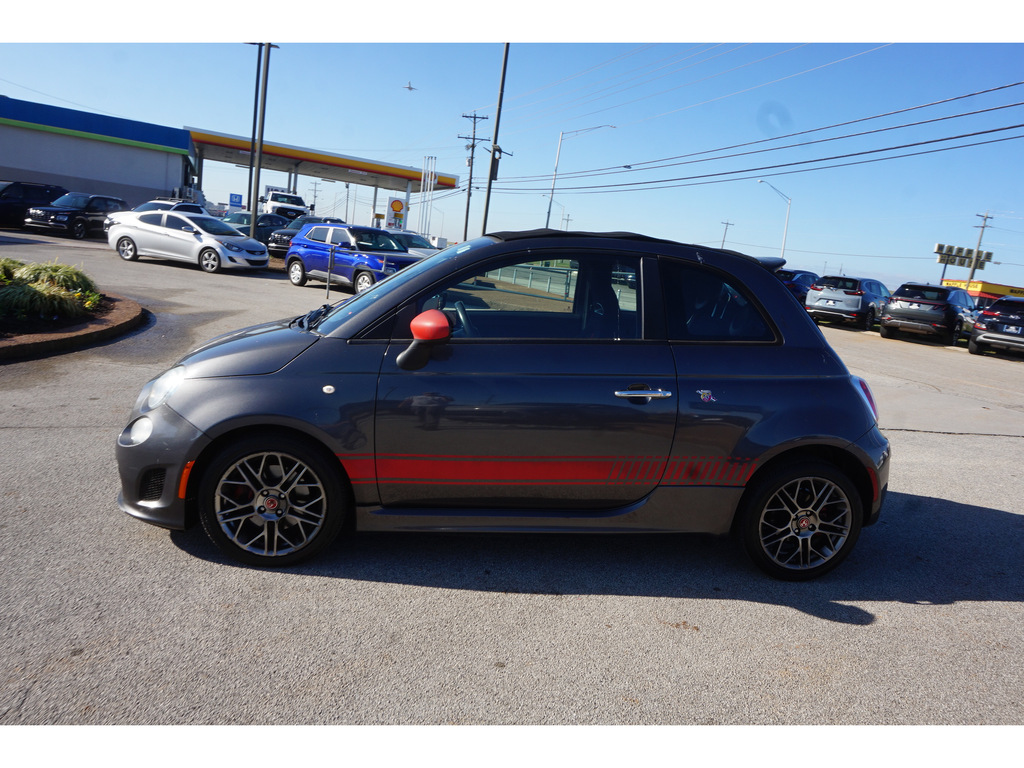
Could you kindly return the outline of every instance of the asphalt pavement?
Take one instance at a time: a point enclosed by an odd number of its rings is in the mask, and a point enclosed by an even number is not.
[[[80,264],[104,289],[136,301],[150,312],[147,323],[119,338],[44,358],[0,364],[0,724],[256,724],[807,725],[1021,724],[1024,504],[1021,500],[1024,421],[1023,358],[979,356],[928,342],[882,340],[877,333],[824,327],[825,335],[854,372],[870,381],[893,452],[889,496],[879,524],[865,530],[849,560],[826,578],[800,585],[772,581],[753,568],[731,540],[696,536],[359,535],[344,540],[317,561],[276,572],[242,567],[222,558],[199,529],[177,534],[141,524],[118,511],[114,442],[142,385],[201,340],[238,327],[306,312],[324,301],[323,284],[295,288],[280,274],[217,274],[150,259],[124,263],[102,241],[72,242],[0,231],[0,255]]]

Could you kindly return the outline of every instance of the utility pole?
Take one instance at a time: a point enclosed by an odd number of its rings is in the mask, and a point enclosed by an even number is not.
[[[489,119],[489,116],[479,116],[475,113],[471,115],[462,114],[462,117],[473,121],[473,125],[472,136],[468,137],[459,135],[458,138],[470,141],[467,147],[471,153],[468,160],[469,170],[469,177],[467,187],[467,193],[465,221],[464,226],[463,241],[468,240],[468,224],[470,213],[470,203],[472,188],[473,171],[475,150],[476,144],[480,141],[489,141],[489,139],[477,139],[477,121]]]
[[[504,43],[503,61],[500,82],[495,127],[492,143],[490,165],[481,230],[481,235],[486,233],[487,222],[492,184],[498,173],[498,165],[502,152],[501,148],[497,143],[507,68],[509,43]]]
[[[733,225],[733,223],[726,221],[721,223],[725,225],[725,229],[723,234],[722,245],[723,250],[725,246],[726,236],[729,227]]]
[[[968,281],[968,291],[973,280],[981,255],[981,244],[984,231],[987,226],[987,221],[991,218],[987,210],[985,215],[977,214],[975,217],[982,218],[983,222],[980,226],[975,224],[976,228],[980,228],[979,236],[972,263]]]

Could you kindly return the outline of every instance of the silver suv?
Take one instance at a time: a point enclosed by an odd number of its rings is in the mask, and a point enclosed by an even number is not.
[[[815,321],[822,320],[848,322],[852,322],[864,330],[871,330],[877,318],[884,313],[890,298],[890,291],[880,281],[868,278],[845,276],[825,276],[816,280],[808,290],[804,306]]]

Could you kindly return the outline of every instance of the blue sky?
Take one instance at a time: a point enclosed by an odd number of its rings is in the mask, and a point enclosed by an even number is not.
[[[785,257],[793,267],[876,276],[893,288],[907,279],[939,281],[942,271],[932,252],[935,242],[975,247],[983,214],[989,213],[982,246],[998,262],[976,276],[992,282],[1024,286],[1024,106],[1024,52],[1024,45],[992,38],[997,17],[987,13],[989,27],[953,26],[923,33],[892,4],[869,5],[858,20],[825,33],[836,42],[816,43],[817,30],[798,30],[791,38],[761,16],[730,25],[724,5],[688,23],[676,9],[552,41],[527,22],[448,29],[437,17],[466,15],[470,7],[436,2],[429,20],[415,7],[399,3],[405,14],[387,29],[374,15],[374,43],[354,42],[343,13],[324,10],[342,29],[263,23],[237,31],[248,39],[287,40],[271,53],[266,140],[416,167],[435,156],[437,170],[467,179],[469,113],[489,117],[477,123],[482,139],[493,135],[505,32],[510,46],[498,142],[506,152],[491,197],[487,230],[526,229],[544,226],[559,134],[564,132],[550,225],[585,230],[629,230],[706,245],[724,245],[758,256],[779,254],[791,198]],[[0,32],[0,95],[178,127],[190,126],[247,137],[251,131],[257,49],[239,42],[163,42],[141,21],[115,36],[108,28],[35,30],[38,40]],[[430,231],[461,240],[466,210],[465,194],[436,193],[430,209]],[[247,172],[208,163],[203,191],[215,202],[245,190]],[[480,234],[489,141],[477,146],[469,235]],[[318,211],[346,207],[343,186],[302,178],[298,191],[310,198],[317,181]],[[348,220],[369,223],[372,189],[350,188]],[[507,15],[529,6],[556,29],[579,5],[553,10],[529,3],[507,7]],[[896,25],[884,31],[902,43],[880,42],[865,20],[885,8]],[[650,41],[653,17],[682,42]],[[968,270],[950,266],[945,276],[966,279]],[[202,35],[224,27],[204,23]],[[414,197],[410,223],[420,220]],[[445,43],[415,43],[424,36]],[[266,184],[284,181],[264,173]],[[306,25],[318,13],[302,13]]]

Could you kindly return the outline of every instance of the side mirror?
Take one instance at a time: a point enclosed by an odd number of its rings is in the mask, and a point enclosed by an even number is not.
[[[414,339],[408,348],[399,354],[395,363],[404,370],[418,370],[424,367],[429,360],[434,347],[448,340],[451,334],[451,325],[446,315],[438,309],[430,309],[419,314],[409,323]]]

